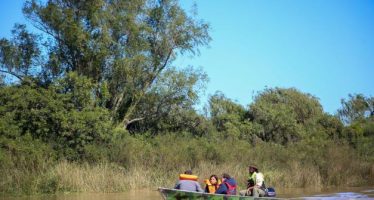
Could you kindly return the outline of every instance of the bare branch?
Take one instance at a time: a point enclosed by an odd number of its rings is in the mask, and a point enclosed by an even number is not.
[[[130,125],[130,124],[135,122],[138,121],[144,120],[144,117],[138,117],[140,118],[135,118],[131,120],[124,119],[126,120],[123,121],[123,125],[124,127],[122,128],[127,129],[128,125]]]
[[[13,72],[2,70],[0,70],[0,72],[9,74],[17,78],[22,81],[23,79],[23,77]]]
[[[137,121],[145,120],[144,119],[144,117],[141,117],[133,119],[127,122],[129,123],[126,125],[128,125]]]

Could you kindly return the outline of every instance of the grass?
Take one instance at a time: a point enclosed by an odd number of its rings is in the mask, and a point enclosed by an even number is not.
[[[349,145],[330,143],[322,144],[317,148],[309,148],[303,143],[289,146],[261,143],[253,146],[246,142],[240,141],[215,142],[211,140],[178,140],[171,136],[155,138],[151,143],[143,139],[126,140],[126,145],[120,144],[120,150],[116,150],[117,154],[113,154],[111,159],[94,162],[72,162],[61,160],[45,164],[41,161],[31,167],[26,162],[13,168],[1,167],[0,193],[13,194],[24,194],[70,192],[118,192],[136,189],[155,189],[160,186],[167,187],[173,187],[177,180],[179,174],[188,169],[192,169],[195,174],[199,176],[199,182],[203,185],[203,180],[214,174],[220,176],[225,172],[237,179],[240,188],[244,188],[247,177],[247,164],[255,163],[265,175],[265,181],[268,186],[283,188],[306,188],[311,187],[315,188],[341,186],[367,186],[374,183],[374,163],[360,158]]]

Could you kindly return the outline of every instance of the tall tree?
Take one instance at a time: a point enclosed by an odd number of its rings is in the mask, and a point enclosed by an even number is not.
[[[209,98],[209,106],[210,116],[213,123],[219,132],[225,129],[225,124],[228,123],[237,124],[242,122],[247,112],[244,107],[228,98],[222,93],[221,92],[217,92]]]
[[[198,115],[193,107],[198,100],[199,93],[203,91],[206,85],[207,75],[201,70],[197,70],[190,68],[179,70],[172,68],[166,70],[161,74],[147,93],[144,99],[139,102],[139,107],[136,111],[136,116],[142,116],[144,120],[139,121],[128,128],[129,130],[138,132],[147,131],[151,131],[154,135],[161,131],[181,131],[188,130],[191,132],[196,132],[195,127],[199,125],[202,117]]]
[[[250,118],[255,122],[262,125],[264,128],[264,133],[259,137],[266,141],[275,141],[283,144],[301,139],[305,131],[309,131],[309,127],[314,127],[315,125],[323,115],[322,107],[318,101],[317,98],[309,94],[304,94],[293,88],[286,89],[280,88],[274,88],[270,89],[266,89],[258,94],[255,98],[253,103],[250,106]]]
[[[99,88],[93,92],[99,99],[105,96],[108,100],[100,104],[112,110],[112,120],[126,127],[131,123],[145,117],[136,115],[140,104],[162,73],[171,66],[172,62],[178,54],[189,53],[195,54],[200,46],[208,44],[210,40],[208,33],[209,26],[204,22],[186,14],[184,10],[180,7],[177,0],[73,0],[49,0],[45,2],[30,0],[25,3],[24,12],[33,25],[44,33],[41,40],[34,40],[32,35],[24,34],[24,26],[18,29],[25,37],[11,41],[2,40],[0,44],[1,49],[0,54],[1,67],[0,72],[11,74],[20,79],[29,72],[30,66],[34,64],[32,58],[40,58],[40,52],[44,52],[46,60],[37,66],[38,78],[45,83],[50,83],[72,71],[76,72],[79,76],[83,75],[91,79]],[[10,55],[17,55],[15,61]],[[42,50],[37,49],[38,46],[43,46]],[[27,43],[19,43],[15,41],[23,41]],[[109,91],[109,96],[105,94]]]
[[[365,97],[364,95],[360,94],[354,94],[356,95],[349,94],[349,96],[348,100],[344,99],[341,100],[342,108],[338,110],[338,115],[343,122],[347,124],[351,124],[353,122],[358,120],[362,120],[370,116],[374,116],[374,97]]]
[[[6,39],[4,38],[0,39],[0,73],[4,76],[11,75],[10,79],[18,79],[15,81],[22,81],[26,78],[35,76],[38,72],[37,68],[40,63],[40,57],[39,38],[37,35],[30,33],[26,30],[26,26],[21,24],[15,24],[15,25],[12,31],[12,36],[11,40]]]

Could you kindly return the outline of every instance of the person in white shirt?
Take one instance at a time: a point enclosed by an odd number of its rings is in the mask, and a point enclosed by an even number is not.
[[[248,169],[249,169],[249,174],[247,188],[246,190],[243,190],[239,192],[241,196],[248,196],[261,197],[265,196],[265,192],[264,177],[262,173],[261,173],[255,165],[250,165]]]

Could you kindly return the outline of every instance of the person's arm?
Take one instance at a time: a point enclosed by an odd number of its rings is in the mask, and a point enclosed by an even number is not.
[[[174,189],[180,189],[180,182],[178,181],[175,186]]]
[[[205,192],[203,190],[198,182],[196,182],[196,191],[199,192]]]
[[[219,194],[226,194],[227,188],[226,184],[224,183],[220,184],[220,185],[216,192],[214,193]]]
[[[205,187],[205,191],[203,192],[208,193],[209,193],[209,188],[207,184]]]
[[[254,180],[253,180],[249,178],[247,181],[247,188],[253,187],[254,185]]]

